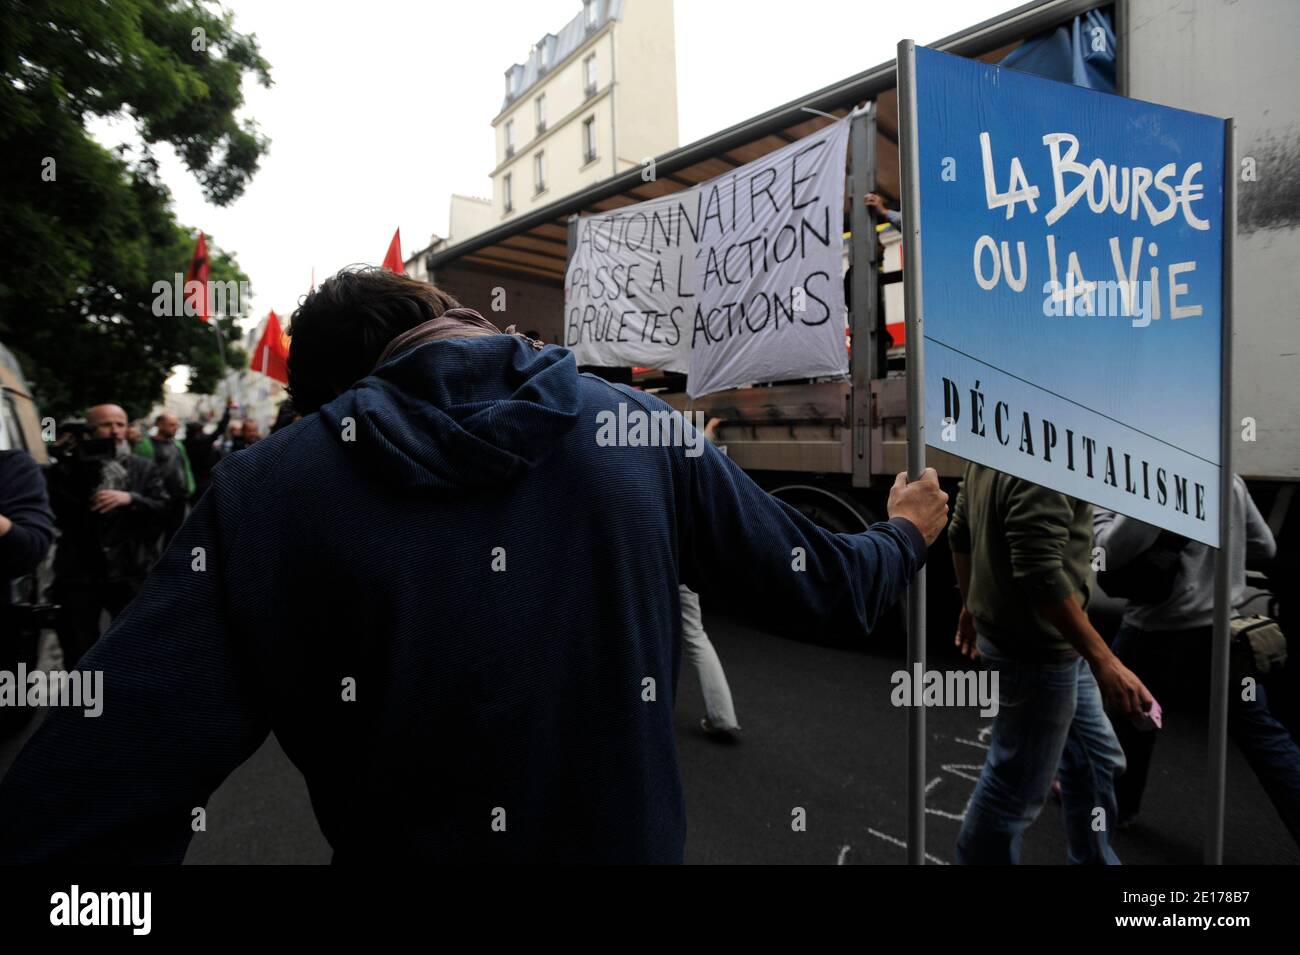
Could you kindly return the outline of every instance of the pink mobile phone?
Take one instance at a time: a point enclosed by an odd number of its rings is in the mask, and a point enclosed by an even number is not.
[[[1139,730],[1148,731],[1158,730],[1162,728],[1162,711],[1158,702],[1153,699],[1150,710],[1136,714],[1131,717],[1132,722]]]

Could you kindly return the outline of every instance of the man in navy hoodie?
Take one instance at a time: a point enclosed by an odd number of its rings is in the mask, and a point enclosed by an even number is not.
[[[858,535],[832,535],[768,495],[706,441],[680,446],[609,446],[597,440],[600,416],[668,411],[657,398],[578,373],[571,352],[499,330],[431,285],[379,270],[341,272],[308,297],[293,319],[289,385],[303,419],[225,461],[136,600],[82,662],[103,674],[103,714],[91,720],[72,709],[53,711],[0,786],[0,862],[47,860],[180,862],[189,842],[194,809],[273,732],[306,779],[318,819],[338,862],[435,861],[681,862],[686,828],[672,717],[680,650],[679,581],[771,628],[866,635],[899,597],[946,520],[946,498],[933,474],[891,492],[889,519]]]

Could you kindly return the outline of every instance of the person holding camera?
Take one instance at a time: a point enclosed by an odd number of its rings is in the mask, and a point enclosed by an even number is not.
[[[62,534],[55,558],[54,600],[60,606],[55,622],[67,669],[72,670],[99,637],[101,614],[106,611],[111,618],[120,613],[136,594],[161,551],[164,518],[169,501],[162,474],[152,462],[132,454],[126,433],[128,426],[124,409],[107,403],[88,409],[86,430],[59,460],[50,476],[50,498]]]

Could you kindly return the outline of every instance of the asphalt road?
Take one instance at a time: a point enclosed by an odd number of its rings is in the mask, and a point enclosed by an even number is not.
[[[725,748],[692,728],[703,704],[694,675],[684,671],[676,714],[689,817],[688,863],[904,864],[907,711],[890,705],[891,674],[905,666],[901,653],[832,649],[772,636],[705,613],[707,625],[726,669],[743,729],[739,743]],[[1157,750],[1139,824],[1114,836],[1115,849],[1125,864],[1199,863],[1202,855],[1206,745],[1206,723],[1169,716]],[[990,724],[973,709],[930,708],[927,712],[927,851],[933,863],[951,863],[960,820],[986,752],[980,731]],[[1229,863],[1298,863],[1300,854],[1241,755],[1229,746],[1225,861]],[[1065,842],[1059,805],[1051,798],[1023,841],[1022,863],[1064,864]],[[792,808],[807,809],[807,831],[791,831]]]
[[[905,860],[905,783],[907,711],[890,705],[891,674],[902,667],[901,653],[836,649],[775,637],[706,612],[705,619],[731,684],[743,730],[735,744],[720,743],[698,731],[703,702],[692,670],[683,669],[676,719],[689,822],[686,856],[688,863],[902,864]],[[327,863],[331,853],[316,824],[304,782],[272,738],[216,791],[208,806],[208,831],[195,835],[186,863]],[[1204,721],[1169,715],[1159,744],[1140,824],[1115,835],[1114,846],[1125,864],[1198,863],[1201,857],[1206,753]],[[929,709],[927,849],[933,863],[951,863],[959,821],[984,755],[981,731],[989,723],[974,710]],[[1299,863],[1300,854],[1239,752],[1229,747],[1225,860],[1229,863]],[[1066,858],[1059,806],[1051,799],[1024,839],[1023,862],[1060,865]],[[8,768],[18,741],[0,742],[0,773]],[[792,829],[795,810],[803,809],[804,832]]]

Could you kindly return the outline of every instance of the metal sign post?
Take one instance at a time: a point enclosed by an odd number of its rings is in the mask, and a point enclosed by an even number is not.
[[[850,121],[850,227],[852,236],[850,249],[851,355],[852,406],[851,415],[852,437],[852,482],[855,487],[866,487],[871,484],[873,468],[870,445],[871,379],[876,373],[878,344],[876,339],[878,270],[874,216],[865,203],[866,196],[875,190],[875,117],[876,103],[870,102],[865,109],[855,110]]]
[[[900,168],[904,246],[905,346],[907,381],[907,467],[909,480],[919,479],[925,467],[922,277],[922,253],[920,227],[919,154],[917,132],[917,102],[915,82],[915,42],[903,39],[897,49]],[[909,707],[907,785],[908,824],[907,847],[909,864],[923,865],[925,861],[925,794],[926,716],[924,706]],[[907,590],[907,619],[908,673],[925,673],[926,576],[922,567]]]
[[[1232,392],[1232,343],[1233,249],[1236,226],[1235,122],[1229,118],[1225,121],[1224,154],[1222,256],[1221,368],[1219,454],[1219,546],[1215,554],[1215,591],[1211,667],[1209,747],[1208,760],[1208,807],[1204,862],[1211,865],[1222,865],[1224,834],[1227,724],[1229,692],[1230,624],[1232,613],[1232,542],[1234,531],[1232,517],[1234,508]]]

